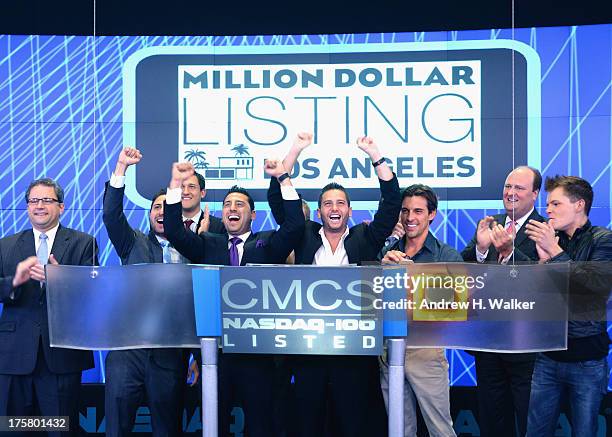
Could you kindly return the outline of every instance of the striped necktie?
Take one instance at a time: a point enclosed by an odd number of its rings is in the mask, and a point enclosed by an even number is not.
[[[169,241],[165,240],[161,240],[160,244],[162,246],[163,256],[162,254],[163,262],[164,263],[173,263],[172,255],[170,249],[170,245]]]

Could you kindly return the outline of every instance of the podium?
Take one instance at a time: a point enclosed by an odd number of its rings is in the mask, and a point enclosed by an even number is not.
[[[201,347],[202,353],[203,436],[218,436],[217,358],[220,345],[225,353],[303,354],[328,355],[381,355],[386,338],[389,367],[389,436],[403,436],[405,347],[457,348],[505,352],[560,350],[566,348],[567,326],[567,265],[494,266],[457,263],[453,264],[414,264],[407,266],[320,267],[314,266],[264,266],[230,267],[172,264],[162,264],[98,267],[47,265],[47,295],[51,346],[96,350],[168,347]]]

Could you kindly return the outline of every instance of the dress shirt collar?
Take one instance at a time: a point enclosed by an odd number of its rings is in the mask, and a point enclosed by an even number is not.
[[[325,235],[323,228],[321,227],[319,231],[323,245],[316,251],[313,262],[314,265],[336,266],[347,265],[349,264],[348,254],[347,253],[344,244],[346,238],[349,234],[349,229],[347,228],[341,238],[335,251],[332,251],[331,245]]]
[[[517,219],[515,219],[516,225],[515,223],[515,228],[517,231],[521,228],[528,218],[532,213],[533,213],[534,209],[533,206],[530,211],[523,216]],[[508,224],[512,219],[511,215],[506,215],[506,219],[503,227],[507,227]]]
[[[50,256],[51,255],[54,242],[59,226],[59,222],[55,227],[43,233],[47,234],[47,243]],[[40,244],[40,236],[42,232],[34,228],[33,229],[35,245],[36,252],[37,252]]]
[[[232,235],[228,235],[228,247],[231,246],[231,242],[230,240],[235,237],[237,237],[241,239],[241,242],[237,244],[244,244],[250,236],[252,232],[250,231],[247,232],[243,234],[234,236]]]

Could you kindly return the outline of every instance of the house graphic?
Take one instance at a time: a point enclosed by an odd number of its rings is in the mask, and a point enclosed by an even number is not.
[[[206,179],[235,179],[240,180],[249,179],[253,179],[253,167],[254,161],[252,156],[224,156],[222,157],[218,157],[218,166],[205,168],[203,174]]]

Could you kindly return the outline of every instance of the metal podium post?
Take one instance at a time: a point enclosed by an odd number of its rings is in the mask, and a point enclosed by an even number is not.
[[[389,437],[403,437],[404,433],[404,385],[405,381],[404,368],[406,348],[406,342],[405,338],[395,338],[391,339],[387,339],[389,378],[388,425],[389,433]]]
[[[203,437],[218,437],[218,383],[217,366],[218,342],[216,338],[200,338],[202,358],[202,373],[201,377],[202,385],[202,433]]]

